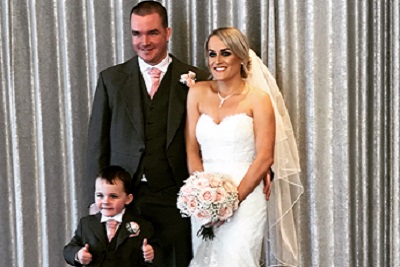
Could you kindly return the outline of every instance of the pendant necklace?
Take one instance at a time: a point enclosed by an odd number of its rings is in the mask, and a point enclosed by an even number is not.
[[[236,94],[235,92],[234,92],[230,94],[225,97],[222,97],[220,94],[219,88],[217,88],[217,94],[220,100],[219,108],[221,108],[225,101],[231,97],[232,96]],[[239,94],[241,94],[240,92]],[[247,88],[247,85],[246,86]]]
[[[218,91],[218,96],[220,100],[219,108],[221,108],[225,101],[230,98],[230,97],[234,95],[234,93],[231,94],[226,96],[227,97],[222,97],[220,94],[219,89]]]

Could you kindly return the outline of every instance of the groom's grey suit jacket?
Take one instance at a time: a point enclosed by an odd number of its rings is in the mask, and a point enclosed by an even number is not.
[[[89,190],[89,203],[93,203],[95,178],[100,169],[109,165],[120,165],[133,175],[137,171],[145,149],[145,130],[143,110],[143,102],[141,87],[144,83],[138,64],[138,57],[136,56],[126,62],[109,68],[101,72],[97,84],[89,126],[87,158]],[[167,128],[167,132],[158,134],[166,134],[167,144],[165,148],[168,161],[175,179],[177,186],[181,186],[188,175],[184,135],[186,111],[186,103],[188,87],[180,82],[180,76],[191,71],[196,73],[196,80],[204,80],[208,79],[208,73],[197,68],[183,63],[174,56],[170,55],[172,59],[166,74],[171,75],[169,85],[161,82],[159,91],[164,86],[169,86]]]

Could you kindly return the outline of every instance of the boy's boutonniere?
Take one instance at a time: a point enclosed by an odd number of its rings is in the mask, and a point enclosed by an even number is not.
[[[134,237],[139,235],[140,231],[140,227],[136,222],[132,221],[133,222],[126,223],[126,227],[128,231],[130,234],[129,238],[130,237]]]
[[[189,87],[193,86],[195,83],[195,81],[196,73],[195,73],[191,71],[190,71],[186,74],[182,74],[180,80],[180,82],[188,86]]]

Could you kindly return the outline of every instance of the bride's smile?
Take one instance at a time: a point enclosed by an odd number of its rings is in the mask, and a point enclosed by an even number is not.
[[[210,70],[214,80],[225,80],[241,78],[238,74],[240,73],[241,65],[241,59],[236,55],[235,55],[231,49],[227,47],[225,43],[217,36],[212,36],[210,39],[208,46],[208,62]]]

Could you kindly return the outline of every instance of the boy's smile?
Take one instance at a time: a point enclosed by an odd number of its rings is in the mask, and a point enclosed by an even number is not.
[[[127,194],[124,189],[123,184],[119,179],[114,180],[114,184],[109,184],[106,179],[97,178],[95,186],[95,201],[97,206],[101,213],[105,216],[112,217],[120,213],[125,207],[127,205],[133,200],[133,194]]]

